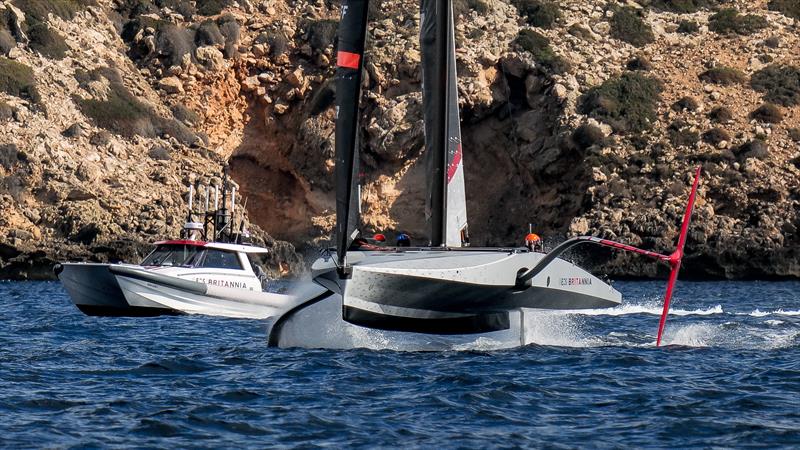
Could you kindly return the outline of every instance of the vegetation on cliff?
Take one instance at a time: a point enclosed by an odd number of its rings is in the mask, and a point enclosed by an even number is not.
[[[547,0],[515,0],[512,2],[517,9],[521,17],[525,18],[527,22],[530,26],[549,29],[563,16],[558,4]]]
[[[771,65],[754,73],[751,79],[751,85],[756,91],[764,93],[764,98],[768,101],[785,106],[792,106],[800,104],[800,68],[787,65]]]
[[[581,112],[606,122],[619,132],[639,132],[649,129],[656,120],[656,110],[662,89],[662,84],[659,80],[634,72],[626,72],[616,78],[609,79],[599,86],[590,89],[583,97],[581,103]]]
[[[543,35],[533,30],[527,29],[521,29],[514,42],[517,45],[523,50],[532,54],[537,63],[541,64],[545,68],[554,73],[562,73],[568,71],[570,67],[570,63],[554,52],[550,45],[549,39]]]
[[[711,16],[709,20],[709,29],[720,34],[729,34],[749,35],[768,27],[767,21],[763,16],[752,14],[741,15],[735,8],[726,8]]]
[[[40,96],[36,86],[36,81],[32,69],[25,65],[9,59],[0,57],[0,91],[4,92],[10,95],[29,100],[35,103],[39,102]]]
[[[739,70],[725,66],[718,66],[707,70],[699,75],[701,81],[722,85],[731,85],[745,82],[747,78],[744,73]]]
[[[136,99],[124,85],[120,76],[115,70],[106,68],[93,71],[91,73],[77,72],[76,77],[80,83],[85,84],[91,81],[108,83],[108,90],[104,99],[84,98],[75,97],[74,99],[83,113],[98,126],[128,138],[136,136],[148,137],[171,136],[186,145],[192,145],[197,143],[198,137],[193,133],[186,126],[175,120],[161,117],[149,106]]]
[[[616,38],[628,43],[636,47],[641,47],[655,41],[655,37],[651,26],[641,18],[638,11],[630,7],[624,7],[617,10],[612,17],[611,22],[611,35]]]

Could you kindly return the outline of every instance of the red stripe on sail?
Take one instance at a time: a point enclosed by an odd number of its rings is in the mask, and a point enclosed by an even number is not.
[[[449,165],[447,171],[447,180],[448,184],[451,181],[455,174],[461,161],[462,155],[462,148],[460,142],[457,146],[455,154],[453,160]]]
[[[354,53],[342,51],[337,51],[337,65],[340,67],[355,69],[359,68],[360,59],[361,55]]]

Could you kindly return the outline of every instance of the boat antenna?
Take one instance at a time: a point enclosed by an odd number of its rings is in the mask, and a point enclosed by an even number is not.
[[[230,221],[231,223],[230,230],[230,234],[234,233],[235,227],[235,207],[236,191],[236,187],[234,184],[231,191],[231,211],[230,215],[231,217]],[[233,236],[233,240],[235,241],[237,237]]]
[[[205,197],[204,208],[204,212],[207,212],[209,207],[209,195],[210,187],[209,185],[205,185]]]
[[[247,203],[249,197],[245,197],[241,210],[240,216],[240,221],[239,232],[237,238],[237,243],[243,243],[243,239],[245,219],[245,215]]]
[[[188,211],[187,222],[191,222],[192,220],[193,198],[194,200],[194,186],[191,182],[189,186]]]
[[[229,167],[226,163],[223,167],[223,181],[221,198],[222,202],[221,208],[217,209],[217,219],[215,239],[227,240],[224,234],[227,228],[229,234],[228,224],[229,222],[229,216],[227,206],[227,197],[229,186],[228,171]]]

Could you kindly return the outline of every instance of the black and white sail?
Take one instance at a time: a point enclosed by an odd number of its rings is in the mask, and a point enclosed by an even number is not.
[[[466,204],[456,69],[454,22],[451,3],[447,0],[421,0],[421,17],[420,40],[422,58],[424,118],[425,126],[426,163],[428,190],[426,210],[431,226],[431,246],[459,247],[468,243]]]
[[[368,6],[368,0],[343,0],[338,35],[336,105],[335,156],[336,202],[337,217],[336,226],[337,265],[342,268],[346,266],[346,251],[357,233],[358,215],[357,205],[358,197],[357,187],[358,163],[358,124],[364,50],[366,37]]]

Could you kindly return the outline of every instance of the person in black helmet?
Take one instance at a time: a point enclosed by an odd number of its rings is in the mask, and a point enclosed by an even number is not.
[[[397,247],[410,247],[411,243],[410,236],[404,232],[400,232],[396,237],[396,241]]]

